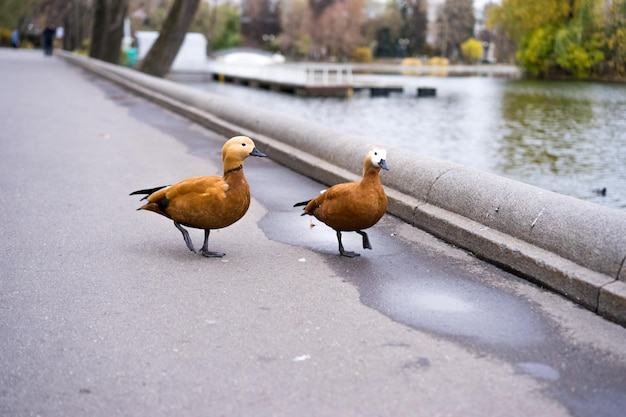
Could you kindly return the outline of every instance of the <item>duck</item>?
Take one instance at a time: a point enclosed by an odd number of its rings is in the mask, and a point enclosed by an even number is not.
[[[173,220],[175,227],[180,231],[189,250],[195,253],[196,251],[188,232],[183,226],[204,230],[204,243],[199,253],[206,257],[222,257],[226,254],[208,250],[209,235],[211,230],[223,228],[231,225],[241,219],[248,210],[250,203],[250,191],[243,169],[243,161],[250,156],[267,157],[257,149],[252,139],[246,136],[235,136],[226,141],[221,150],[223,166],[223,176],[202,176],[190,177],[172,185],[162,186],[134,191],[129,195],[145,195],[140,201],[147,200],[145,204],[137,209],[151,211]]]
[[[387,197],[381,182],[380,174],[381,170],[389,170],[386,160],[386,150],[378,145],[370,148],[364,159],[362,179],[358,182],[343,183],[335,185],[324,191],[313,199],[296,203],[293,207],[304,206],[302,216],[307,215],[313,216],[328,226],[335,230],[338,242],[339,254],[345,257],[353,258],[360,255],[359,253],[345,250],[342,243],[342,232],[356,232],[362,236],[362,244],[364,249],[372,249],[368,235],[363,229],[369,228],[376,224],[383,216],[387,208]]]
[[[603,196],[603,197],[607,195],[607,188],[605,187],[601,188],[594,189],[592,190],[594,194],[601,196]]]

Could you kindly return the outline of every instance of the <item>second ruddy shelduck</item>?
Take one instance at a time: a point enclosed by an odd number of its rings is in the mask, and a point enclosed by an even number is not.
[[[249,208],[250,202],[250,190],[243,171],[243,161],[249,156],[265,157],[266,155],[256,149],[254,142],[246,136],[237,136],[228,140],[222,147],[223,176],[199,176],[186,179],[173,185],[135,191],[131,195],[147,195],[142,199],[148,202],[137,210],[150,210],[173,220],[175,226],[183,235],[184,240],[189,250],[196,252],[188,232],[183,226],[204,230],[204,243],[200,251],[203,256],[210,257],[222,257],[225,253],[208,251],[208,244],[210,230],[227,227],[242,218]]]
[[[312,215],[336,231],[340,255],[348,257],[360,256],[355,252],[345,251],[342,242],[342,232],[353,231],[361,235],[364,249],[372,249],[367,233],[362,230],[375,225],[383,216],[387,207],[387,198],[382,185],[380,177],[381,169],[388,170],[386,159],[386,149],[376,146],[371,148],[364,159],[363,170],[363,176],[360,182],[345,183],[334,185],[311,200],[297,203],[293,207],[305,206],[303,215]]]

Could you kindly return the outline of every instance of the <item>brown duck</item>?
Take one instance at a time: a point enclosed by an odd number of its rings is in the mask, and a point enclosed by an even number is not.
[[[388,170],[386,159],[386,149],[379,147],[372,147],[365,157],[363,168],[363,177],[360,182],[342,183],[331,187],[313,199],[295,204],[294,207],[305,206],[303,215],[312,215],[336,231],[340,255],[348,257],[360,256],[357,252],[344,251],[341,232],[353,231],[363,236],[363,249],[372,249],[368,236],[363,230],[372,226],[378,222],[385,212],[387,207],[387,198],[380,179],[380,169]]]
[[[208,238],[211,230],[227,227],[242,218],[249,208],[250,202],[250,195],[249,186],[243,173],[243,161],[249,156],[265,157],[266,155],[256,149],[254,142],[250,138],[243,136],[237,136],[228,140],[222,148],[223,176],[201,176],[189,178],[170,186],[163,186],[149,189],[134,191],[130,195],[146,195],[142,200],[149,201],[137,210],[152,211],[173,220],[175,227],[181,232],[189,250],[196,252],[188,232],[183,226],[204,230],[204,243],[200,251],[203,256],[210,257],[222,257],[225,253],[208,251]]]

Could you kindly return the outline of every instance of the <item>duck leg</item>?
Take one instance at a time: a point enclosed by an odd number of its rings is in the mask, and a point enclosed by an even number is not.
[[[191,251],[195,253],[196,252],[191,239],[187,230],[182,227],[179,223],[175,222],[174,223],[175,226],[182,234],[185,242],[190,251]]]
[[[360,234],[363,238],[363,248],[366,249],[372,249],[368,236],[365,231],[357,230],[356,233]]]
[[[339,251],[341,256],[352,258],[356,257],[361,255],[358,253],[349,251],[345,251],[342,242],[341,232],[340,231],[336,231],[339,247]]]
[[[222,257],[226,254],[219,252],[214,252],[208,251],[208,242],[210,231],[210,229],[205,229],[205,232],[204,243],[200,251],[201,254],[206,257]]]

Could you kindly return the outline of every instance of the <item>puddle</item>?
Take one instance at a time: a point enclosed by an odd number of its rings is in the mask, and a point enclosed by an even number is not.
[[[465,313],[474,310],[471,304],[459,299],[446,294],[424,292],[419,294],[414,295],[411,300],[416,309],[426,311],[456,313]]]
[[[533,376],[533,377],[545,380],[552,381],[556,381],[560,378],[560,374],[557,370],[550,366],[542,363],[524,362],[516,363],[515,367],[516,371]]]
[[[473,258],[461,261],[443,256],[424,255],[408,250],[406,243],[383,232],[379,226],[367,230],[374,249],[362,250],[360,236],[354,233],[344,233],[343,242],[346,249],[360,252],[362,256],[354,259],[338,257],[336,236],[333,230],[310,216],[300,217],[301,210],[294,209],[291,204],[277,205],[275,201],[284,201],[284,191],[268,189],[266,182],[262,199],[270,211],[259,224],[269,238],[289,244],[306,247],[328,256],[329,264],[345,279],[351,282],[358,288],[362,302],[395,320],[414,328],[424,330],[446,337],[471,339],[473,343],[483,346],[513,347],[539,345],[543,343],[547,329],[542,317],[532,309],[527,301],[496,287],[483,283],[480,274],[493,275],[496,267],[486,266],[490,271],[485,271],[485,264]],[[476,269],[478,276],[474,276],[463,267],[467,261],[482,265]],[[255,167],[257,176],[263,172],[268,167]],[[280,193],[280,197],[270,198],[273,192]],[[293,186],[303,188],[300,183]]]
[[[414,272],[407,272],[403,275],[394,274],[394,278],[378,283],[356,283],[360,286],[374,285],[365,292],[370,295],[363,301],[375,308],[383,308],[386,313],[395,320],[416,328],[447,336],[469,338],[482,345],[504,345],[517,347],[542,344],[544,338],[545,326],[540,318],[530,312],[527,303],[516,297],[469,280],[438,274],[431,270],[430,275],[424,276]]]

